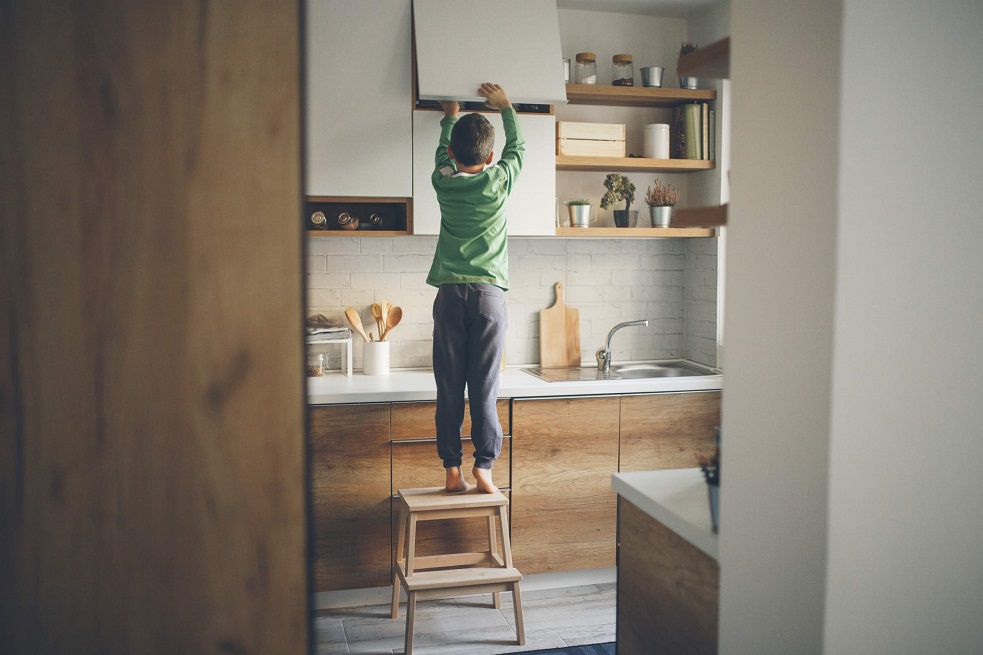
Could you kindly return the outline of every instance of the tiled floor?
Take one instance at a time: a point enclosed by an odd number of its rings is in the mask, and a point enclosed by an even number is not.
[[[574,645],[615,641],[615,583],[604,583],[522,592],[522,599],[527,644],[521,647],[516,645],[511,594],[503,593],[501,610],[491,608],[491,594],[451,599],[418,602],[414,642],[414,654],[492,655]],[[372,605],[342,609],[321,610],[315,614],[316,654],[321,655],[345,653],[383,654],[402,653],[406,618],[404,601],[398,619],[391,619],[389,605]]]

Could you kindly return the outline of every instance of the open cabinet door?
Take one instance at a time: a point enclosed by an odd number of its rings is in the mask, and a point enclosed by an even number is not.
[[[542,104],[566,104],[558,20],[555,0],[414,0],[414,25],[419,99],[432,100],[484,101],[476,92],[482,81],[501,84],[513,103]]]

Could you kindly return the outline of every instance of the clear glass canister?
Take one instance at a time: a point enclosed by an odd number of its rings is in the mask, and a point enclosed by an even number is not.
[[[324,375],[325,371],[325,357],[324,353],[308,353],[306,371],[308,377],[316,377]]]
[[[612,84],[615,86],[633,86],[633,59],[631,54],[618,54],[613,56],[613,80]]]
[[[595,85],[597,81],[596,70],[596,57],[595,53],[578,53],[576,56],[575,71],[575,83],[580,84],[584,84]]]

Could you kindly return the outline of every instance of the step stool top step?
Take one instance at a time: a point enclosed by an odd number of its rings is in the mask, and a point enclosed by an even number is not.
[[[521,573],[515,568],[481,567],[473,567],[430,571],[419,571],[410,576],[401,576],[408,591],[417,591],[429,589],[444,589],[458,587],[517,582],[521,581],[522,577]]]
[[[420,512],[453,509],[491,507],[509,504],[508,499],[500,490],[492,494],[480,493],[475,486],[466,492],[452,493],[445,491],[443,487],[432,487],[428,488],[408,489],[399,489],[399,495],[411,512]]]

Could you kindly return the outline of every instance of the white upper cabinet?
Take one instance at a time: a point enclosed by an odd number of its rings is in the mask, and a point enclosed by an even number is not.
[[[476,92],[482,81],[501,84],[513,103],[542,104],[566,103],[556,0],[414,0],[414,20],[419,98],[432,100],[482,101]]]
[[[551,115],[519,114],[518,121],[526,142],[524,165],[507,203],[508,235],[513,236],[555,236],[556,205],[555,194],[555,117]],[[413,233],[419,235],[435,235],[439,233],[440,213],[431,177],[435,167],[435,155],[440,133],[439,122],[444,114],[434,111],[414,111],[413,176]],[[485,113],[495,130],[495,161],[505,144],[504,128],[500,115],[496,113]]]
[[[412,192],[412,12],[410,0],[307,0],[306,55],[307,96],[306,105],[307,150],[306,155],[306,196],[409,197]]]

